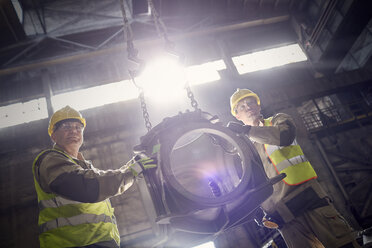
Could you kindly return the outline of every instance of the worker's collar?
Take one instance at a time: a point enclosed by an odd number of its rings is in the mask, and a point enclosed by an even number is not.
[[[259,120],[259,125],[257,126],[264,126],[264,119],[262,115],[261,116]]]
[[[76,157],[73,156],[67,153],[63,148],[56,144],[54,144],[53,147],[53,149],[55,149],[67,154],[72,158],[75,159],[81,160],[85,160],[81,152],[78,152],[78,156]]]

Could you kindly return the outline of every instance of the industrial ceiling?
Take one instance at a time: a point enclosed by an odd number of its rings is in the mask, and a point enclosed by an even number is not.
[[[371,54],[369,42],[371,31],[369,1],[326,1],[304,0],[300,1],[278,0],[244,0],[239,1],[217,0],[212,1],[156,0],[152,1],[160,19],[166,28],[157,30],[156,19],[151,17],[146,0],[123,1],[127,20],[133,32],[132,36],[124,35],[125,27],[119,1],[34,1],[2,1],[0,52],[0,73],[3,89],[21,84],[24,88],[31,82],[23,83],[23,78],[33,78],[42,69],[55,70],[74,65],[80,65],[88,61],[98,61],[104,57],[109,60],[115,56],[122,60],[124,68],[129,66],[127,59],[125,37],[133,39],[135,48],[139,49],[139,56],[146,57],[146,48],[163,45],[164,31],[171,42],[179,46],[189,42],[194,45],[191,41],[213,36],[218,47],[222,48],[219,56],[224,56],[225,60],[235,53],[247,52],[270,47],[279,43],[299,41],[314,67],[321,73],[332,74],[339,71],[361,68],[368,62]],[[278,34],[276,41],[253,45],[255,36],[264,35],[274,31],[286,33],[296,31],[297,37],[286,40]],[[32,96],[5,96],[1,94],[0,101],[3,106]],[[206,61],[216,54],[196,54],[190,47],[186,52],[188,57]],[[254,28],[268,28],[258,35]],[[124,69],[122,77],[127,77]]]

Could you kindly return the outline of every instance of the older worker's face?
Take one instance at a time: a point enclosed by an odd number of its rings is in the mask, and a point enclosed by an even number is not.
[[[63,123],[59,126],[57,128],[53,133],[51,137],[54,142],[60,146],[64,148],[69,147],[76,149],[80,148],[83,142],[83,137],[84,125],[77,121],[69,121]]]
[[[235,109],[236,114],[236,118],[244,123],[244,124],[249,125],[253,125],[260,118],[261,114],[260,112],[261,110],[260,106],[257,103],[256,99],[253,97],[247,97],[239,101]]]

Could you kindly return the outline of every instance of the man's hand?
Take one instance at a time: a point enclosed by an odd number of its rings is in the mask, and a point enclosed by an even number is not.
[[[127,164],[128,166],[131,170],[134,176],[137,176],[141,174],[145,170],[152,168],[156,168],[157,166],[157,162],[156,158],[150,158],[143,154],[139,155],[135,155]]]
[[[229,123],[228,121],[227,127],[234,132],[238,134],[248,134],[251,128],[251,126],[249,125],[243,125],[239,123],[230,121]]]

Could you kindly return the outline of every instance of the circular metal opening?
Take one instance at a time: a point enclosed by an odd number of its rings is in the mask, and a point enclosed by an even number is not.
[[[175,144],[170,155],[170,165],[172,173],[177,181],[185,190],[194,195],[207,198],[216,198],[231,193],[239,185],[244,169],[242,161],[237,152],[237,147],[223,137],[200,130],[194,130],[180,137]]]
[[[234,135],[229,135],[223,130],[205,127],[201,128],[199,127],[181,134],[177,137],[173,137],[174,141],[169,146],[167,150],[169,157],[164,164],[165,175],[171,186],[177,191],[190,200],[203,205],[214,206],[221,205],[239,197],[245,189],[250,177],[251,171],[250,162],[251,156],[247,152],[247,144],[243,142],[241,138]]]

